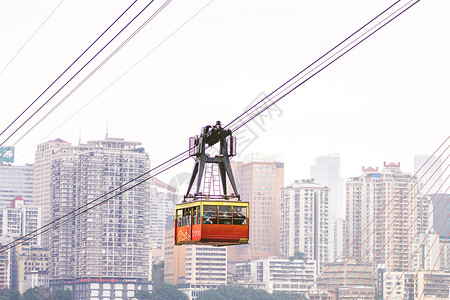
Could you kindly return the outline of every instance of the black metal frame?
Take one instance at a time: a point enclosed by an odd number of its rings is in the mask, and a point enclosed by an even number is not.
[[[200,136],[191,137],[190,139],[189,152],[190,156],[195,157],[196,162],[189,183],[188,189],[183,202],[188,202],[187,199],[192,199],[191,201],[199,199],[210,199],[212,200],[216,198],[223,199],[227,199],[236,198],[240,201],[240,196],[238,193],[237,188],[232,171],[229,158],[235,155],[235,139],[233,138],[231,130],[226,130],[221,127],[220,121],[216,121],[216,125],[203,127]],[[223,193],[224,195],[217,197],[218,195],[205,195],[199,192],[205,168],[206,163],[211,163],[218,164],[222,183]],[[220,147],[219,154],[214,157],[210,157],[206,152],[207,148],[216,144],[220,142]],[[235,194],[227,195],[227,186],[226,175],[228,177]],[[193,195],[189,194],[197,176],[198,175],[196,191]]]

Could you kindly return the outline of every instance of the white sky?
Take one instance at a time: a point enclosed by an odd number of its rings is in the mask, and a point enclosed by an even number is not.
[[[150,154],[154,166],[187,149],[189,136],[199,133],[201,127],[219,120],[226,124],[236,117],[260,94],[270,92],[394,2],[382,0],[269,1],[265,0],[229,1],[215,0],[186,25],[97,98],[98,94],[210,1],[198,0],[183,1],[175,0],[74,94],[16,145],[16,164],[34,163],[34,149],[38,143],[59,138],[77,145],[80,134],[83,142],[104,138],[108,121],[109,136],[141,142]],[[449,119],[450,19],[447,15],[450,8],[449,0],[422,1],[333,65],[278,103],[281,114],[268,121],[259,136],[243,154],[254,152],[283,154],[285,161],[285,184],[307,176],[316,156],[337,153],[341,155],[341,170],[343,178],[360,175],[362,166],[382,167],[383,161],[401,162],[403,170],[413,172],[413,154],[431,154],[449,134]],[[28,44],[0,75],[0,127],[1,131],[30,103],[129,5],[132,1],[80,0],[65,0]],[[0,71],[62,0],[28,1],[18,0],[12,1],[0,0]],[[191,172],[192,161],[179,167],[162,177],[167,181],[177,173]],[[67,88],[49,103],[55,104],[69,92]],[[92,102],[62,126],[60,125],[90,101]],[[24,134],[23,130],[11,139],[11,144]],[[138,0],[137,7],[141,8],[146,3]],[[153,7],[159,6],[163,1],[156,0]]]

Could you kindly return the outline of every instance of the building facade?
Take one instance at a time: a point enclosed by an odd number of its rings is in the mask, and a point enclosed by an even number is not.
[[[232,162],[233,171],[237,186],[242,200],[250,202],[250,214],[251,222],[249,236],[249,245],[235,246],[229,247],[229,261],[243,261],[254,258],[266,258],[280,255],[280,193],[284,183],[284,164],[281,157],[274,155],[253,154],[245,158],[244,162]]]
[[[85,207],[86,211],[62,225],[52,231],[50,240],[51,252],[50,285],[54,288],[63,288],[69,284],[74,288],[76,299],[94,299],[98,295],[109,294],[121,299],[134,296],[134,291],[141,289],[146,290],[150,288],[148,283],[149,265],[149,246],[150,230],[149,226],[150,194],[149,182],[145,182],[125,192],[121,186],[151,169],[148,155],[138,142],[129,142],[122,139],[108,138],[104,140],[89,141],[86,145],[61,148],[53,157],[51,171],[51,219],[55,220],[76,208]],[[120,193],[114,196],[113,190]],[[103,204],[97,205],[101,200]]]
[[[269,293],[278,292],[300,293],[315,292],[316,287],[315,282],[317,277],[316,272],[316,262],[312,260],[273,258],[262,259],[262,258],[236,264],[236,273],[234,279],[234,285],[248,287],[259,286]]]
[[[15,239],[26,235],[36,230],[41,227],[41,215],[39,207],[26,204],[24,199],[20,196],[18,196],[10,202],[10,206],[1,210],[0,211],[0,236],[6,237],[10,237]],[[30,240],[33,246],[41,246],[41,237],[39,236]]]
[[[370,263],[374,265],[386,265],[386,269],[397,268],[405,269],[409,262],[409,256],[402,253],[411,253],[412,249],[410,244],[417,229],[414,225],[418,195],[418,190],[416,179],[409,174],[400,171],[400,163],[385,164],[381,172],[373,168],[363,168],[362,176],[350,178],[346,184],[346,246],[347,250],[346,257],[353,258],[364,263]]]
[[[14,199],[17,195],[21,195],[25,199],[27,199],[28,204],[34,204],[34,198],[33,196],[34,186],[33,182],[34,178],[34,165],[30,164],[23,166],[17,166],[0,162],[0,209],[10,206],[11,199]]]
[[[58,154],[60,149],[71,146],[71,144],[60,139],[56,139],[38,145],[35,154],[34,177],[34,185],[33,190],[34,202],[41,210],[42,217],[41,218],[41,224],[44,225],[48,224],[51,220],[51,180],[52,162],[54,157]],[[48,232],[42,235],[42,243],[43,247],[48,248],[50,243],[49,240],[50,236]]]
[[[281,224],[280,228],[281,250],[281,255],[286,258],[293,256],[297,252],[302,252],[307,259],[315,260],[318,264],[316,270],[322,273],[322,267],[324,263],[328,261],[329,253],[329,209],[328,204],[330,188],[314,183],[314,180],[300,180],[282,189],[281,194]]]

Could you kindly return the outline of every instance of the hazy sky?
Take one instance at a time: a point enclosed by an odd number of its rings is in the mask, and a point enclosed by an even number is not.
[[[199,133],[201,127],[219,120],[226,124],[238,115],[257,98],[270,92],[394,2],[381,0],[266,1],[227,1],[174,1],[47,118],[16,145],[16,164],[34,163],[34,151],[37,143],[60,138],[77,145],[80,135],[83,142],[104,138],[108,123],[110,137],[118,137],[141,142],[150,154],[154,166],[187,149],[189,136]],[[423,0],[347,55],[281,101],[263,127],[254,127],[258,136],[242,155],[254,152],[284,154],[286,184],[309,175],[309,168],[316,156],[336,153],[341,155],[342,177],[359,176],[362,166],[382,167],[383,161],[401,162],[404,170],[413,172],[413,154],[431,154],[449,134],[450,116],[450,101],[448,93],[450,78],[450,19],[447,15],[450,5],[448,0]],[[129,5],[132,1],[80,0],[10,1],[0,0],[0,71],[17,54],[13,61],[0,73],[0,127],[1,131],[27,106]],[[49,108],[55,105],[130,34],[128,29],[101,58],[50,102]],[[192,161],[179,166],[162,178],[167,180],[175,174],[192,171]],[[203,7],[202,11],[155,50],[154,48]],[[55,11],[18,55],[19,50],[58,5]],[[127,21],[147,2],[139,0],[130,14],[125,17]],[[27,131],[22,129],[6,144],[11,145]],[[107,87],[138,62],[138,64],[105,91]],[[164,2],[156,0],[151,7],[153,11]],[[148,11],[131,30],[151,15]],[[54,93],[48,93],[39,102],[39,106]],[[61,83],[50,91],[55,92]]]

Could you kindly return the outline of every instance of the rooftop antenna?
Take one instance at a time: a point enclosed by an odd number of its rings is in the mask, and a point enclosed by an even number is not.
[[[80,125],[79,133],[79,137],[78,146],[81,146],[81,127]]]
[[[109,139],[108,138],[108,130],[109,132],[108,123],[108,119],[106,122],[106,133],[105,140]]]

